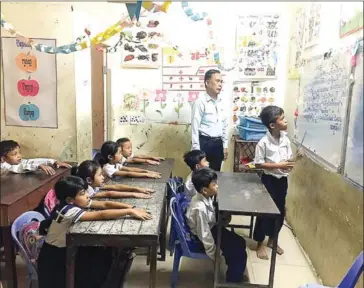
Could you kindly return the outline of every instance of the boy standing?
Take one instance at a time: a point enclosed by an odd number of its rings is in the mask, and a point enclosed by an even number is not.
[[[292,157],[291,143],[286,135],[287,125],[287,121],[285,118],[283,109],[276,106],[267,106],[262,111],[260,115],[261,121],[269,130],[265,136],[260,140],[256,147],[255,156],[254,160],[256,168],[265,169],[261,179],[268,192],[272,198],[280,212],[280,218],[279,222],[278,233],[283,225],[285,216],[285,207],[288,184],[287,178],[290,171],[293,167],[297,158],[302,156],[302,151],[298,151],[295,157]],[[273,248],[274,224],[275,220],[262,217],[257,217],[253,235],[253,239],[258,242],[256,252],[258,258],[268,260],[268,256],[263,245],[265,236],[269,236],[267,247]],[[278,246],[276,251],[280,255],[284,253],[283,249]]]
[[[192,175],[194,171],[200,168],[205,167],[209,167],[209,163],[206,159],[206,153],[200,150],[191,150],[193,151],[186,152],[184,155],[184,161],[191,170],[191,172],[187,177],[185,183],[185,193],[186,197],[191,198],[197,194],[196,190],[192,182]]]
[[[206,254],[213,260],[215,260],[215,253],[216,249],[215,242],[217,238],[216,212],[213,203],[212,197],[216,195],[218,190],[217,179],[217,174],[211,169],[205,167],[194,171],[192,177],[192,182],[195,188],[198,193],[193,197],[187,209],[186,215],[187,221],[192,233],[198,237],[203,244]],[[221,233],[221,250],[228,268],[226,274],[226,281],[232,283],[240,283],[244,278],[244,274],[247,258],[245,239],[223,227]]]

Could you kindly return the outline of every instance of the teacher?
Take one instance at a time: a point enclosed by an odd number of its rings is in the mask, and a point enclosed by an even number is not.
[[[227,159],[228,155],[228,149],[227,128],[228,124],[223,105],[219,94],[222,89],[222,77],[220,71],[212,69],[207,71],[204,77],[204,81],[206,92],[195,101],[192,110],[192,119],[191,123],[192,129],[192,150],[201,150],[205,152],[207,160],[210,163],[210,167],[216,171],[220,171],[221,169],[222,161]]]

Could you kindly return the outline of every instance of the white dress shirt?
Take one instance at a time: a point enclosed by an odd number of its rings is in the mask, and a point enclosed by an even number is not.
[[[1,163],[1,170],[4,171],[9,171],[15,173],[26,173],[32,171],[36,171],[38,170],[40,165],[53,165],[57,161],[53,159],[41,158],[35,158],[33,159],[22,159],[20,164],[16,165],[12,165],[6,162]]]
[[[120,170],[123,165],[120,163],[114,164],[110,164],[108,163],[103,166],[103,170],[108,177],[111,178],[112,178],[115,172],[120,171]]]
[[[187,177],[185,183],[185,189],[184,193],[186,196],[187,197],[191,199],[191,198],[197,194],[197,192],[192,182],[192,173],[194,172],[191,172]]]
[[[276,163],[285,162],[292,157],[292,153],[291,144],[289,139],[286,135],[286,132],[282,131],[279,139],[274,138],[268,130],[266,135],[262,138],[260,140],[256,146],[254,164],[272,163]],[[277,169],[271,170],[264,170],[265,174],[273,176],[277,178],[286,177],[290,174],[285,170]]]
[[[228,138],[227,131],[228,123],[221,98],[219,97],[215,100],[211,98],[206,92],[194,102],[192,110],[192,117],[191,121],[192,133],[192,150],[200,150],[199,135],[200,134],[211,137],[221,137],[223,141],[223,147],[226,148],[228,147]]]
[[[212,259],[215,260],[215,252],[216,248],[215,244],[214,239],[211,232],[211,228],[216,225],[216,221],[215,210],[212,198],[207,198],[198,192],[192,199],[187,209],[186,214],[187,222],[190,228],[192,233],[197,236],[204,246],[206,254]]]

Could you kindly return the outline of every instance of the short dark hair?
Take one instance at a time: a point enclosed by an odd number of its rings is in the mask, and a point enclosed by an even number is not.
[[[284,114],[284,110],[280,107],[271,105],[262,109],[262,110],[259,117],[264,125],[269,129],[270,129],[270,124],[275,123],[276,123],[277,119],[283,114]]]
[[[4,140],[0,142],[0,157],[4,157],[7,156],[8,153],[14,150],[19,147],[20,149],[20,146],[16,141],[12,140]]]
[[[81,178],[86,181],[88,177],[94,180],[95,175],[98,169],[102,167],[100,165],[97,161],[93,160],[85,160],[87,161],[83,161],[79,166],[76,166],[72,167],[71,171],[71,175],[80,177]]]
[[[206,87],[206,82],[212,78],[212,75],[216,74],[220,74],[221,72],[219,70],[213,69],[211,69],[207,71],[204,76],[204,83]]]
[[[121,138],[120,138],[116,141],[117,145],[118,145],[122,147],[125,143],[130,142],[130,139],[125,137]]]
[[[216,181],[217,181],[217,175],[215,171],[210,168],[206,167],[203,167],[193,172],[192,177],[192,182],[195,188],[198,193],[202,193],[201,192],[203,188],[207,188],[210,184],[211,182]]]
[[[110,162],[109,156],[114,157],[116,153],[117,153],[120,146],[115,142],[111,141],[107,141],[102,144],[100,151],[100,155],[98,152],[97,156],[96,154],[94,160],[99,162],[100,166],[102,167],[106,164]]]
[[[191,150],[193,151],[186,152],[183,157],[184,159],[184,161],[187,165],[193,172],[196,168],[196,165],[200,163],[202,159],[206,157],[206,153],[200,150]]]

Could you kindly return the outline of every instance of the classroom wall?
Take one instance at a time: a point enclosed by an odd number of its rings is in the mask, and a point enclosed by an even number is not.
[[[186,176],[189,171],[182,158],[183,154],[191,149],[191,130],[189,125],[173,125],[153,123],[134,125],[119,125],[119,117],[123,114],[122,101],[123,92],[129,92],[136,88],[155,89],[161,88],[161,69],[120,69],[121,58],[119,53],[108,55],[108,79],[107,84],[109,107],[111,115],[109,119],[109,139],[115,140],[121,137],[128,137],[132,139],[135,153],[159,155],[176,159],[174,175]],[[252,13],[277,13],[281,15],[282,23],[281,30],[282,36],[280,58],[278,69],[277,87],[278,93],[277,101],[279,105],[283,105],[283,95],[286,79],[284,72],[288,42],[288,26],[283,24],[287,22],[288,16],[287,3],[280,3],[226,2],[228,3],[190,2],[191,8],[199,12],[207,12],[213,21],[214,31],[218,46],[222,47],[227,65],[231,64],[235,54],[235,41],[237,16]],[[164,28],[163,32],[173,44],[186,49],[199,49],[205,45],[202,40],[207,33],[205,21],[195,22],[187,18],[181,8],[181,2],[173,2],[167,14],[160,21]],[[224,91],[221,96],[229,111],[231,106],[232,82],[236,76],[234,73],[227,73],[224,82]],[[223,167],[223,171],[232,171],[233,161],[233,146],[230,140],[229,151],[229,157]],[[231,122],[229,128],[231,134]],[[228,120],[232,118],[229,114]]]
[[[356,257],[363,249],[363,190],[357,188],[347,181],[339,174],[329,172],[309,159],[305,158],[297,163],[289,179],[289,188],[287,200],[287,219],[315,268],[325,285],[333,286],[338,284]],[[353,41],[363,35],[362,30],[355,34],[340,40],[339,35],[340,3],[322,3],[321,26],[320,43],[304,52],[308,56],[325,51],[332,45],[339,45]],[[284,106],[289,125],[289,136],[293,137],[293,117],[296,106],[296,99],[298,95],[298,80],[288,80],[286,89]],[[294,11],[302,4],[296,3],[291,6],[291,23],[292,31],[295,24],[294,17]],[[356,287],[362,287],[362,280]]]

